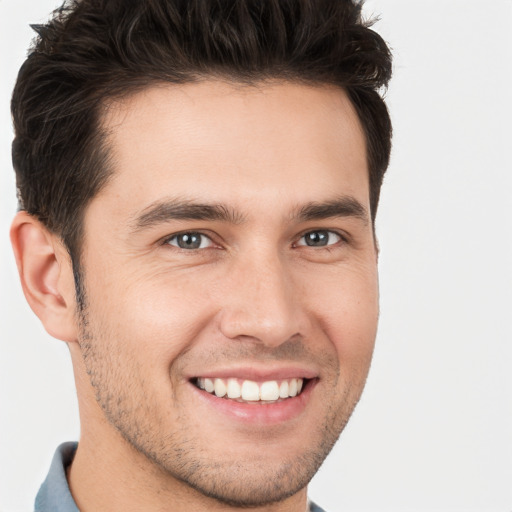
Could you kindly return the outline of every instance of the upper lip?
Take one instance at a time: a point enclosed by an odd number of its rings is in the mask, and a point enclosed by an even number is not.
[[[299,365],[281,366],[273,368],[269,367],[263,368],[259,368],[253,365],[239,366],[231,368],[205,369],[196,374],[190,375],[190,379],[199,377],[206,378],[220,378],[222,379],[235,378],[243,380],[250,380],[258,382],[262,382],[274,380],[282,380],[294,378],[299,378],[312,379],[318,377],[318,372],[311,369]]]

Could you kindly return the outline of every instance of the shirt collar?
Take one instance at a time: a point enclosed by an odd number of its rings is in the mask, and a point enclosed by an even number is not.
[[[77,443],[69,442],[60,445],[54,455],[47,477],[41,486],[36,498],[35,505],[35,512],[80,512],[70,492],[66,475],[66,468],[71,464],[77,448]]]

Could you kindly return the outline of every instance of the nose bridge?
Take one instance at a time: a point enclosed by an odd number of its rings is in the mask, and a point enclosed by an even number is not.
[[[231,269],[230,284],[221,318],[221,329],[224,335],[230,338],[249,337],[269,346],[278,346],[301,332],[301,316],[290,269],[282,260],[277,252],[265,251],[257,251],[240,261]]]

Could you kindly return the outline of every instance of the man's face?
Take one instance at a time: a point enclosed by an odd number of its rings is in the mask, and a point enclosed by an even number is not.
[[[285,83],[246,88],[216,81],[180,86],[160,85],[110,107],[105,121],[112,149],[113,177],[89,205],[85,218],[85,234],[82,263],[86,304],[82,320],[81,347],[96,398],[108,422],[97,421],[92,429],[119,432],[150,468],[227,503],[254,505],[279,500],[304,488],[334,444],[360,396],[370,363],[378,316],[377,261],[369,210],[369,189],[364,136],[353,107],[341,90],[329,87],[309,87]]]

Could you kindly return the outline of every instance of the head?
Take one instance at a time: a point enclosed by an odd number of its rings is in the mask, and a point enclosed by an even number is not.
[[[383,176],[388,165],[391,145],[391,122],[379,90],[387,84],[391,75],[391,58],[386,43],[361,19],[362,2],[355,0],[335,2],[329,0],[273,1],[240,1],[233,5],[221,2],[101,1],[67,1],[48,24],[32,26],[39,36],[20,71],[12,100],[15,137],[13,144],[13,163],[16,173],[20,206],[61,237],[73,257],[79,259],[83,215],[88,203],[106,183],[112,172],[102,121],[110,103],[159,83],[182,84],[217,78],[240,84],[261,84],[268,80],[281,80],[293,83],[334,85],[345,91],[354,107],[365,132],[372,221],[376,215]]]
[[[390,80],[390,54],[383,40],[361,20],[361,2],[324,0],[211,2],[86,0],[66,3],[47,25],[34,27],[39,36],[19,74],[12,102],[15,131],[13,154],[21,207],[40,227],[62,261],[45,278],[53,282],[45,290],[56,290],[68,325],[48,329],[70,343],[81,400],[89,412],[83,432],[105,437],[153,470],[158,482],[180,482],[203,495],[224,503],[251,506],[283,500],[303,490],[335,442],[359,398],[370,363],[378,315],[376,256],[373,228],[383,176],[389,162],[391,127],[387,110],[378,90]],[[255,382],[264,402],[244,403],[235,397],[246,386],[247,399]],[[22,269],[22,247],[39,238],[27,234],[16,252]],[[285,387],[304,386],[296,397]]]

